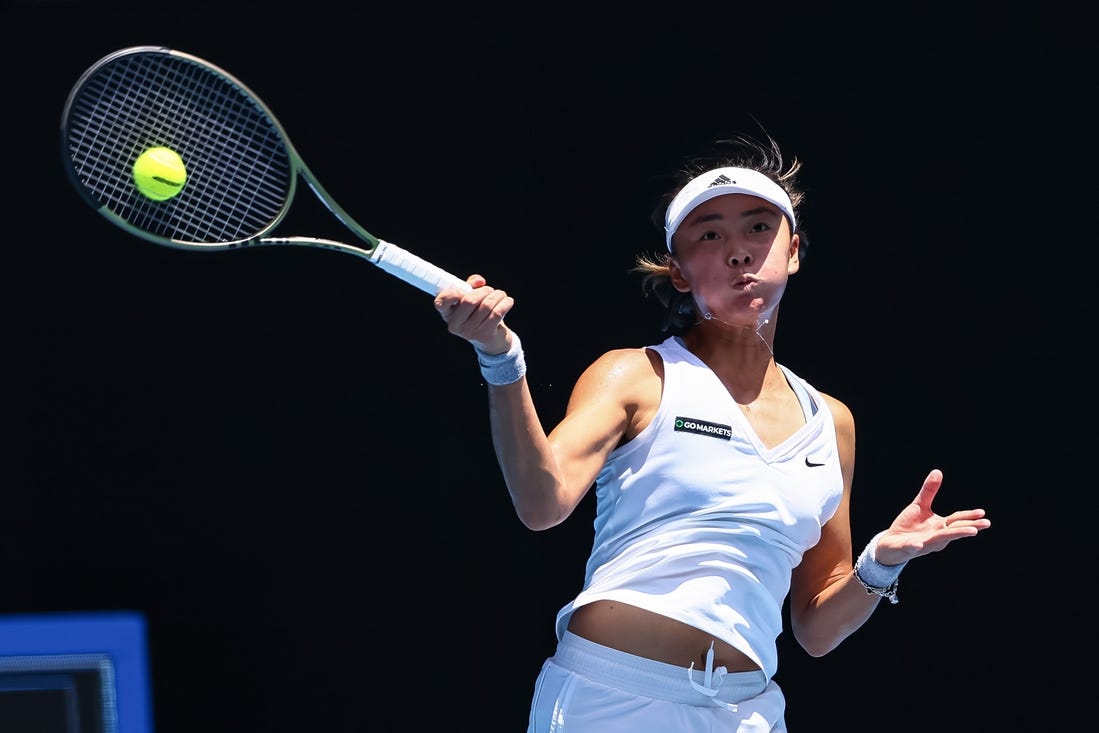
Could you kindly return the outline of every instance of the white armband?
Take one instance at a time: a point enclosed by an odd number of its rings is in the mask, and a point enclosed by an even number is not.
[[[873,594],[889,599],[892,605],[898,603],[897,591],[900,573],[908,561],[895,565],[885,565],[877,561],[875,554],[879,538],[886,533],[883,531],[874,536],[862,551],[855,563],[853,573],[856,580],[861,584],[868,594]]]
[[[489,384],[500,386],[514,383],[520,380],[526,373],[526,367],[523,349],[518,335],[513,331],[511,335],[511,345],[507,351],[497,354],[487,354],[474,345],[482,375]]]

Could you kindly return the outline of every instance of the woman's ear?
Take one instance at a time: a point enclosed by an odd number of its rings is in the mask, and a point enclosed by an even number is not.
[[[685,293],[690,292],[691,288],[681,269],[673,256],[668,258],[668,265],[671,284],[677,291]]]
[[[787,270],[788,274],[793,274],[799,271],[800,267],[800,234],[795,234],[791,237],[789,249]]]

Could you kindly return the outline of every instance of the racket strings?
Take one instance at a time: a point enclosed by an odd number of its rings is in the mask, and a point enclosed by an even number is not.
[[[280,129],[252,96],[230,78],[195,61],[160,51],[144,51],[105,60],[73,93],[66,113],[66,137],[74,171],[86,194],[131,226],[154,236],[187,243],[222,243],[247,240],[271,229],[284,215],[294,191],[295,168]],[[148,199],[135,189],[132,173],[133,161],[147,148],[163,145],[179,153],[187,167],[188,181],[176,197],[159,203]]]

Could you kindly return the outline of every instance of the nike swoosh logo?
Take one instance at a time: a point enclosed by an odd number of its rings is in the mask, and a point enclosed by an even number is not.
[[[805,465],[808,467],[817,467],[825,465],[823,462],[819,463],[815,463],[810,461],[807,456],[805,459]]]

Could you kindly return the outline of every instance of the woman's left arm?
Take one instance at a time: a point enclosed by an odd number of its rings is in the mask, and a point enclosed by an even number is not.
[[[857,561],[853,559],[850,519],[850,499],[854,465],[855,433],[853,415],[843,403],[828,396],[836,427],[843,479],[843,497],[835,514],[823,527],[820,541],[805,553],[792,578],[790,611],[792,631],[799,644],[812,656],[822,656],[835,648],[868,619],[884,596],[896,602],[894,582],[908,560],[943,549],[953,540],[974,536],[991,525],[983,509],[960,510],[943,517],[935,513],[931,505],[942,483],[942,472],[935,468],[928,474],[914,500],[899,513],[888,529],[876,535],[861,552]]]

